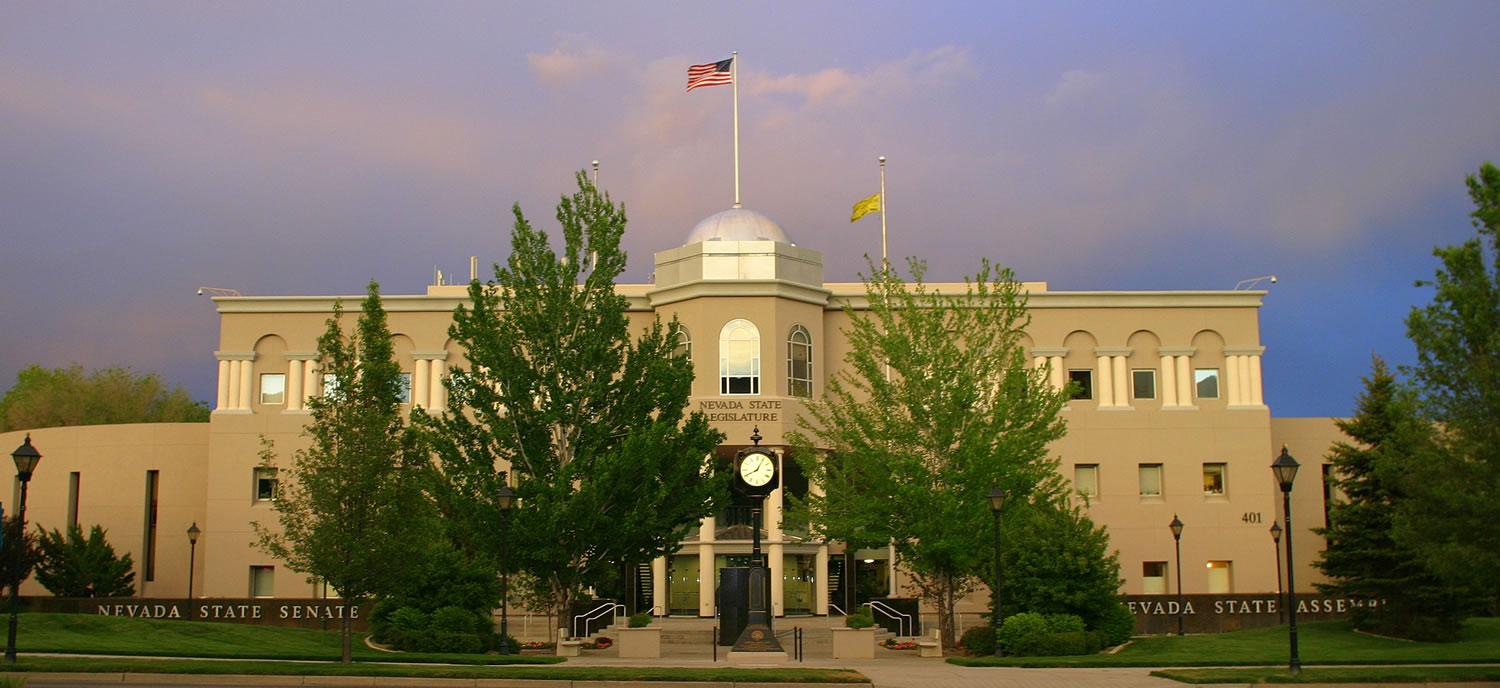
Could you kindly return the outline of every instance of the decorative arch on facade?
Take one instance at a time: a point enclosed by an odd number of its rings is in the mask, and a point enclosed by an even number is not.
[[[760,391],[761,368],[760,363],[760,338],[757,326],[745,319],[734,319],[725,324],[721,330],[719,351],[720,365],[720,395],[758,395]]]
[[[789,396],[807,398],[813,397],[813,343],[810,331],[801,323],[792,325],[787,336],[787,388]]]
[[[290,392],[288,388],[288,362],[286,358],[287,346],[285,340],[277,334],[268,334],[259,338],[254,345],[254,358],[249,362],[253,371],[250,382],[253,386],[250,396],[253,405],[283,407],[287,404]]]

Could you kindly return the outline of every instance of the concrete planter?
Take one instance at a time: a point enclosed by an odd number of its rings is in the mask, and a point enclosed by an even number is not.
[[[646,627],[618,629],[618,656],[622,658],[661,658],[661,627]]]
[[[836,659],[873,659],[875,646],[875,628],[856,629],[835,627],[831,629],[832,633],[832,656]]]

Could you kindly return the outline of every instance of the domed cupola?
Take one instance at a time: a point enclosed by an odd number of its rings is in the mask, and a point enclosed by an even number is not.
[[[793,243],[783,228],[778,222],[766,215],[757,211],[737,206],[712,215],[699,222],[687,236],[684,246],[700,242],[723,241],[774,241],[789,244]]]

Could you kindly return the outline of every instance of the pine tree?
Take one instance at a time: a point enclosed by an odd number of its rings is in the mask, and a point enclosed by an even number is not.
[[[323,578],[349,608],[371,594],[395,591],[413,556],[420,556],[431,531],[430,507],[420,489],[427,460],[414,452],[401,415],[402,383],[377,285],[372,280],[352,338],[342,330],[342,304],[337,304],[318,345],[322,373],[326,376],[324,395],[307,401],[313,419],[303,430],[311,445],[294,453],[292,465],[278,485],[276,503],[281,533],[254,522],[260,548],[287,562],[292,570]],[[343,615],[342,662],[351,662],[352,629],[350,615]],[[262,457],[268,464],[276,459],[269,445]]]
[[[1424,640],[1450,638],[1463,618],[1474,609],[1475,599],[1466,589],[1445,584],[1428,570],[1420,553],[1395,541],[1392,530],[1398,506],[1410,497],[1402,487],[1405,476],[1441,454],[1432,425],[1419,417],[1413,392],[1400,386],[1383,360],[1374,356],[1371,374],[1365,380],[1354,417],[1335,423],[1353,442],[1336,442],[1329,457],[1336,471],[1330,480],[1345,496],[1329,506],[1329,527],[1316,530],[1328,543],[1316,565],[1331,581],[1316,585],[1323,594],[1363,600],[1367,606],[1356,607],[1351,615],[1357,628],[1385,635]]]
[[[128,597],[135,594],[132,556],[128,553],[118,557],[112,546],[107,542],[105,529],[98,525],[93,526],[88,537],[84,537],[80,525],[74,524],[65,533],[55,530],[40,529],[39,549],[40,559],[36,572],[37,581],[55,595],[62,597]]]

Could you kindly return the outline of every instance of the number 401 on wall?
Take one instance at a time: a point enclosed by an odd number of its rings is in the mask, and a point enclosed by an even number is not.
[[[1241,517],[1242,522],[1249,524],[1257,524],[1262,522],[1261,512],[1245,512]]]

